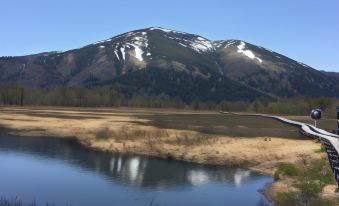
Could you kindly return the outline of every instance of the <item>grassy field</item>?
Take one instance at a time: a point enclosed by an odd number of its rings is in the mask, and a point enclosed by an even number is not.
[[[42,118],[54,118],[68,120],[76,120],[103,119],[111,117],[127,116],[135,118],[137,120],[131,122],[139,125],[152,126],[163,129],[172,129],[194,131],[207,134],[222,135],[233,137],[277,137],[297,139],[301,139],[304,138],[299,135],[298,128],[284,124],[276,120],[262,117],[230,115],[226,115],[211,111],[205,111],[201,112],[186,110],[172,110],[140,109],[131,109],[127,108],[117,109],[104,109],[70,108],[53,108],[52,110],[49,108],[41,108],[36,108],[20,109],[14,108],[4,108],[0,110],[3,113],[24,115],[28,116]],[[7,118],[6,120],[11,120],[11,118]]]
[[[112,152],[142,154],[205,164],[227,165],[244,167],[273,176],[277,175],[277,180],[268,191],[267,195],[273,200],[290,201],[291,193],[297,198],[299,188],[298,184],[302,168],[302,159],[306,154],[308,162],[315,162],[327,158],[325,153],[321,153],[321,145],[312,139],[300,136],[297,128],[269,118],[250,116],[227,115],[209,111],[172,110],[158,109],[103,108],[96,108],[26,107],[0,107],[0,126],[7,129],[13,134],[25,136],[50,136],[62,138],[75,138],[82,144],[93,149]],[[332,181],[324,183],[320,182],[322,187],[317,187],[317,196],[323,193],[331,198],[336,197],[334,191],[336,187]],[[326,177],[332,178],[327,162],[323,160],[321,167],[317,167],[318,175],[322,175],[326,171]],[[328,130],[336,125],[334,120],[321,120],[320,126]],[[302,121],[309,121],[309,117],[290,116],[286,118]],[[280,165],[288,165],[285,168]],[[309,166],[321,164],[310,164]],[[323,188],[325,192],[320,191]]]
[[[111,117],[124,116],[128,116],[136,118],[135,123],[141,125],[152,126],[165,129],[173,129],[194,131],[209,134],[224,135],[232,137],[261,137],[265,136],[298,139],[303,139],[304,137],[300,136],[297,128],[269,118],[251,116],[223,115],[217,112],[209,111],[175,110],[156,109],[120,108],[74,108],[54,107],[36,107],[27,109],[9,108],[2,108],[0,112],[11,114],[17,114],[28,115],[34,117],[40,117],[76,120],[97,119],[103,119]],[[318,127],[331,132],[337,127],[337,119],[330,119],[324,118],[318,122]],[[307,116],[285,116],[289,119],[312,124],[315,122]],[[141,119],[146,121],[137,121]]]
[[[149,122],[141,123],[143,124],[160,128],[188,130],[209,134],[224,135],[232,137],[276,137],[298,139],[304,138],[299,135],[298,128],[288,125],[272,119],[261,117],[249,116],[227,115],[218,113],[210,114],[182,114],[167,114],[145,115],[138,115],[137,117],[150,120]]]

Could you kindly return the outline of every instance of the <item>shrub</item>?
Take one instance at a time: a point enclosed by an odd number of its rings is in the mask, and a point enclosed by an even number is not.
[[[320,183],[305,180],[298,184],[297,183],[297,187],[300,189],[300,193],[299,197],[301,202],[305,203],[305,205],[310,205],[308,204],[312,202],[316,199],[320,199],[318,197],[320,192],[322,191],[322,187]]]

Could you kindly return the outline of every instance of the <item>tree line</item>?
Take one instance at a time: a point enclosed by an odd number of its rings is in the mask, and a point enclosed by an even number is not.
[[[113,106],[118,107],[122,106],[131,107],[143,107],[166,108],[183,108],[186,106],[179,98],[172,98],[165,94],[160,94],[156,96],[148,96],[142,93],[138,93],[131,96],[124,95],[108,87],[95,87],[91,88],[79,87],[69,88],[65,86],[59,86],[51,88],[35,88],[25,87],[19,84],[14,83],[0,84],[0,104],[5,105],[30,105],[53,106],[68,106],[91,107],[106,107]]]
[[[0,105],[23,105],[60,106],[91,107],[136,107],[189,109],[202,110],[220,110],[227,111],[252,112],[274,114],[299,115],[308,115],[311,110],[315,108],[319,108],[324,111],[327,116],[335,117],[335,108],[339,103],[339,99],[322,97],[318,98],[301,97],[290,99],[269,100],[259,98],[252,102],[246,101],[223,101],[219,102],[209,101],[201,101],[198,99],[194,99],[190,102],[185,102],[178,97],[172,97],[166,94],[162,93],[158,95],[148,95],[141,91],[130,96],[120,93],[109,87],[95,87],[91,88],[79,87],[69,88],[64,86],[60,86],[51,88],[35,88],[25,87],[19,84],[13,83],[7,83],[5,84],[0,84]]]

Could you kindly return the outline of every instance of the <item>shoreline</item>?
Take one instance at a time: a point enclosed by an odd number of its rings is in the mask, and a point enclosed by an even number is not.
[[[150,120],[137,118],[135,112],[147,113],[146,110],[119,111],[115,110],[98,112],[75,111],[62,108],[55,110],[51,108],[28,108],[22,109],[14,108],[0,108],[4,111],[0,115],[1,122],[0,127],[8,130],[10,134],[25,136],[49,137],[73,139],[88,148],[100,151],[117,153],[142,155],[201,164],[230,166],[243,168],[273,177],[275,172],[280,164],[286,163],[295,165],[299,164],[298,154],[309,154],[312,160],[322,159],[324,154],[314,152],[320,149],[320,144],[308,139],[293,139],[274,137],[232,137],[221,135],[202,134],[198,132],[180,129],[159,128],[147,125],[141,125],[135,122],[146,123]],[[289,178],[275,181],[263,189],[263,193],[269,201],[274,202],[275,196],[279,191],[287,189],[284,184],[292,187],[292,183]],[[159,113],[179,113],[176,111],[160,110]],[[148,113],[156,113],[158,112],[151,109]],[[213,114],[213,112],[204,112],[201,114]],[[191,112],[195,114],[200,112]]]

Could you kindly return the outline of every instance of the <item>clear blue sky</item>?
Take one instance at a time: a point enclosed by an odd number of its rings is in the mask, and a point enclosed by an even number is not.
[[[319,69],[331,71],[339,71],[339,0],[320,0],[316,1],[310,0],[236,0],[232,1],[222,0],[124,0],[117,1],[111,0],[95,0],[91,1],[81,0],[9,0],[1,2],[0,56],[15,56],[42,52],[46,51],[65,50],[80,47],[93,42],[111,37],[127,31],[154,26],[158,26],[198,34],[212,40],[227,39],[239,39],[268,48]]]

